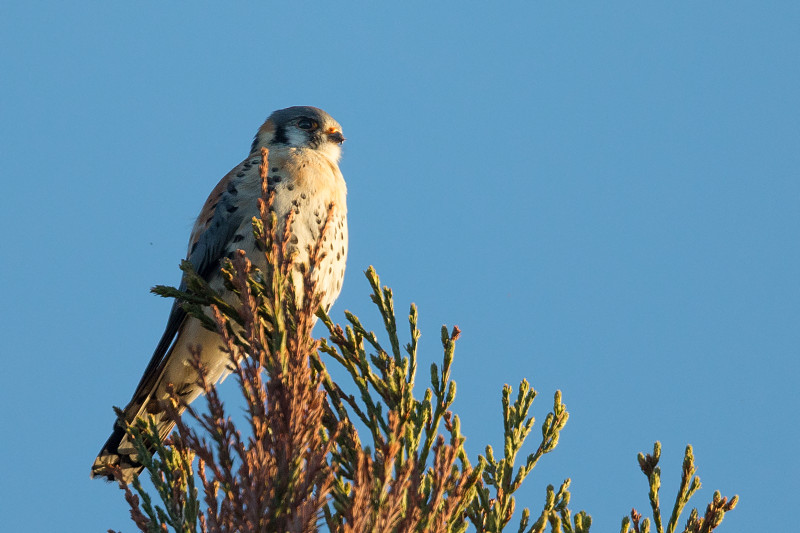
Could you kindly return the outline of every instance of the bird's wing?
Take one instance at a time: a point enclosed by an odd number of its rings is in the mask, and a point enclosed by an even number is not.
[[[244,215],[238,207],[236,182],[248,172],[258,172],[257,165],[253,170],[245,161],[230,172],[218,183],[207,200],[194,226],[190,240],[188,259],[197,273],[207,280],[219,270],[221,261],[232,238],[244,220]],[[135,406],[136,412],[141,408],[152,393],[165,366],[174,340],[188,316],[177,300],[172,307],[165,330],[136,389],[129,407]],[[186,288],[186,282],[183,278],[180,287],[181,291]],[[128,412],[128,416],[139,414]]]

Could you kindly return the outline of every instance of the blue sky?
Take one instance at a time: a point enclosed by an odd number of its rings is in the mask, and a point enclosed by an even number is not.
[[[371,264],[394,290],[401,314],[413,300],[420,306],[422,369],[441,357],[437,331],[442,323],[462,327],[454,371],[459,393],[456,404],[472,456],[501,441],[500,388],[526,376],[540,393],[534,409],[541,421],[559,388],[572,415],[558,447],[530,476],[517,504],[541,509],[546,485],[572,477],[573,507],[593,514],[596,531],[616,531],[629,508],[647,509],[646,486],[635,456],[662,441],[663,501],[673,500],[685,443],[692,443],[704,486],[693,504],[703,507],[715,489],[742,499],[720,531],[759,530],[795,506],[800,468],[797,457],[800,357],[800,150],[800,7],[794,2],[569,3],[518,2],[495,7],[477,3],[405,4],[391,9],[374,4],[179,4],[29,2],[0,5],[0,154],[5,194],[0,202],[5,380],[0,390],[4,526],[10,531],[133,531],[121,493],[114,486],[89,480],[89,465],[112,427],[111,405],[125,405],[162,331],[170,303],[148,294],[154,284],[176,284],[192,221],[215,182],[246,155],[254,132],[271,111],[291,105],[315,105],[329,111],[343,126],[351,242],[346,281],[332,315],[339,321],[348,308],[377,330],[362,272]]]

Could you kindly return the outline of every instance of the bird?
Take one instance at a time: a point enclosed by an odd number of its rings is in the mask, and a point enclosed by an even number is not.
[[[197,273],[216,291],[225,294],[221,265],[224,259],[242,249],[256,267],[264,267],[264,254],[256,252],[256,243],[252,227],[252,218],[259,215],[258,200],[262,195],[261,167],[263,147],[268,149],[268,189],[275,192],[272,207],[280,224],[293,210],[289,242],[295,265],[309,264],[308,246],[318,241],[323,223],[328,223],[324,238],[325,255],[313,273],[321,296],[321,307],[327,311],[341,291],[348,247],[346,185],[339,167],[342,144],[345,140],[340,124],[322,109],[309,106],[296,106],[274,111],[257,131],[247,157],[219,181],[202,208],[190,235],[187,259]],[[161,439],[165,439],[174,426],[165,416],[161,403],[168,398],[169,384],[189,403],[203,393],[196,383],[196,371],[189,365],[194,347],[200,346],[202,363],[209,373],[208,381],[215,384],[230,372],[228,354],[222,350],[222,340],[218,334],[205,328],[199,320],[187,315],[177,300],[171,309],[164,332],[121,418],[115,422],[113,431],[92,465],[90,477],[114,480],[114,471],[118,469],[128,483],[143,469],[124,427],[139,417],[154,415]],[[300,297],[300,284],[295,283],[295,297]],[[181,287],[185,289],[185,275]],[[226,295],[233,302],[233,294]]]

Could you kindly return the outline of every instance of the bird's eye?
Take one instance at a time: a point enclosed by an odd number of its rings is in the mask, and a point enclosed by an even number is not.
[[[297,122],[297,126],[301,129],[306,130],[312,130],[317,128],[317,123],[310,119],[306,118],[302,118]]]

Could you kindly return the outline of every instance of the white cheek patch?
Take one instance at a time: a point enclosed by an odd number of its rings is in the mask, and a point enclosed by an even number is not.
[[[290,127],[286,129],[286,134],[289,145],[295,147],[304,147],[307,143],[307,134],[303,131],[299,130],[294,127]]]

